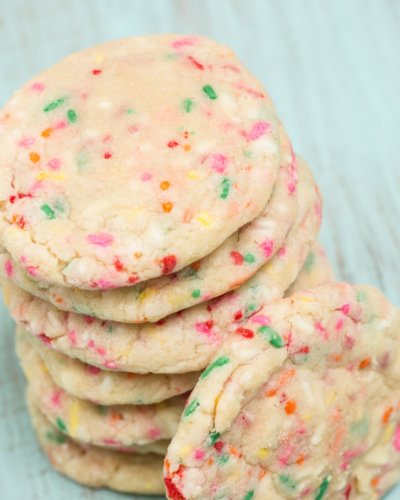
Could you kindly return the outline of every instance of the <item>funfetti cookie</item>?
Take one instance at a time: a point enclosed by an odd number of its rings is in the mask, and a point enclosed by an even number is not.
[[[117,452],[99,448],[89,445],[82,446],[61,432],[47,420],[38,408],[36,403],[28,394],[27,401],[33,427],[40,445],[54,469],[71,479],[86,486],[93,488],[108,488],[122,492],[154,495],[165,493],[162,471],[163,458],[155,454],[139,455]]]
[[[0,173],[0,195],[1,207],[0,242],[16,262],[34,277],[49,283],[92,290],[126,286],[177,271],[210,253],[238,229],[259,215],[269,200],[278,170],[280,153],[278,123],[271,100],[260,82],[245,69],[231,49],[204,37],[169,34],[120,39],[73,54],[30,80],[16,92],[0,113],[0,147],[2,154]]]
[[[8,282],[3,283],[3,296],[13,318],[19,323],[23,323],[27,331],[36,336],[49,347],[93,365],[112,370],[131,371],[137,373],[185,373],[205,368],[225,339],[244,321],[267,303],[280,299],[297,276],[317,236],[321,222],[321,199],[313,183],[303,190],[300,181],[298,187],[300,205],[297,219],[283,245],[276,255],[249,280],[235,291],[203,304],[187,309],[162,320],[155,324],[147,323],[141,325],[102,321],[91,316],[61,311],[51,304],[30,294]],[[298,158],[299,163],[304,161]]]
[[[174,434],[187,397],[179,396],[154,405],[122,405],[102,406],[83,400],[71,395],[56,385],[48,372],[39,355],[28,343],[17,343],[17,352],[21,365],[29,384],[29,388],[42,413],[63,432],[79,442],[128,452],[143,453],[153,452],[163,454],[167,444],[166,440],[171,438]]]
[[[158,403],[174,396],[188,392],[195,386],[201,372],[193,372],[169,375],[163,374],[139,374],[106,370],[84,363],[78,359],[69,357],[62,353],[50,348],[34,336],[26,332],[20,324],[17,328],[17,343],[30,343],[39,354],[46,368],[57,385],[69,393],[79,398],[88,400],[99,405],[113,405],[130,404],[137,405]],[[27,349],[22,345],[19,349]]]
[[[301,292],[263,308],[226,341],[203,373],[187,404],[176,434],[171,443],[165,463],[167,498],[175,500],[209,499],[266,500],[302,499],[309,500],[365,500],[382,496],[400,477],[400,312],[374,287],[340,283],[321,286],[313,290]]]
[[[178,272],[126,287],[110,290],[96,291],[72,289],[61,286],[53,286],[36,279],[28,270],[24,270],[15,263],[8,252],[0,250],[0,272],[3,276],[36,295],[50,301],[61,309],[93,314],[99,318],[130,322],[156,321],[172,313],[220,295],[238,286],[252,275],[275,254],[282,244],[296,218],[298,206],[296,191],[298,176],[295,157],[287,134],[280,123],[281,160],[280,167],[270,200],[260,215],[250,223],[241,228],[210,254]],[[309,182],[314,182],[310,170],[299,172]]]

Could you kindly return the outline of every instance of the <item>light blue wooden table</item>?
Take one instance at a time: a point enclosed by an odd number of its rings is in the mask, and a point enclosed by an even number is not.
[[[0,107],[25,80],[74,51],[120,37],[164,32],[195,33],[208,36],[233,47],[247,67],[260,78],[273,98],[279,115],[292,139],[295,149],[305,157],[313,168],[325,199],[325,219],[321,238],[340,278],[347,281],[372,284],[380,288],[395,305],[400,306],[400,101],[400,1],[388,0],[0,0]],[[80,487],[53,472],[37,447],[24,406],[24,381],[13,352],[13,325],[2,303],[0,309],[0,500],[115,500],[130,497],[106,491],[94,491]],[[399,484],[384,500],[400,500]]]

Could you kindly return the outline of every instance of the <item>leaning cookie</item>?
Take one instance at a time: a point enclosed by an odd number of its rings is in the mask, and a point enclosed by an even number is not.
[[[296,219],[298,204],[296,193],[296,183],[300,174],[300,185],[312,190],[315,183],[310,169],[300,166],[297,174],[296,159],[289,139],[282,125],[279,126],[282,153],[280,167],[270,200],[261,214],[250,223],[241,228],[210,254],[178,272],[126,287],[112,290],[96,291],[81,290],[49,285],[36,279],[29,272],[18,267],[10,254],[0,247],[0,272],[7,278],[28,291],[51,302],[61,309],[86,313],[105,319],[130,322],[156,321],[172,313],[210,299],[232,290],[248,279],[274,255],[282,245],[290,228]]]
[[[166,443],[174,434],[186,400],[185,396],[179,396],[154,405],[124,405],[102,406],[83,400],[71,395],[56,385],[47,371],[39,355],[29,344],[18,343],[17,348],[22,368],[29,382],[29,387],[42,413],[64,433],[81,443],[116,449],[120,451],[143,453],[151,452],[164,454]]]
[[[179,500],[227,498],[233,500],[283,499],[327,500],[380,498],[400,477],[400,312],[374,287],[341,283],[321,286],[267,306],[240,328],[224,344],[202,375],[188,402],[176,434],[171,443],[165,463],[166,484],[169,499]]]
[[[92,290],[126,286],[179,270],[213,251],[238,229],[259,215],[269,200],[279,167],[280,152],[278,122],[272,102],[261,83],[246,70],[232,50],[204,37],[162,34],[116,40],[73,54],[30,80],[16,92],[0,113],[0,147],[2,154],[0,173],[0,243],[18,264],[39,280],[53,284]]]
[[[36,336],[50,347],[85,362],[102,368],[140,373],[185,373],[205,368],[225,339],[247,318],[253,315],[264,305],[280,299],[298,275],[317,236],[321,222],[321,201],[317,192],[313,189],[314,197],[302,197],[300,186],[298,192],[300,203],[298,216],[284,244],[274,257],[249,280],[235,291],[203,304],[198,305],[168,317],[156,324],[146,323],[141,325],[102,321],[86,315],[61,311],[51,304],[30,294],[8,282],[3,285],[3,294],[11,315],[17,322],[23,324],[28,332]],[[299,163],[304,161],[298,157]]]
[[[27,403],[33,427],[40,445],[54,469],[60,473],[79,483],[92,488],[108,488],[122,492],[153,495],[158,494],[164,494],[165,490],[162,474],[162,466],[163,460],[160,456],[151,454],[141,456],[102,449],[88,445],[83,446],[62,433],[43,416],[34,400],[27,393]]]
[[[145,405],[157,403],[189,391],[194,387],[201,372],[192,372],[181,374],[138,374],[106,370],[84,363],[78,359],[69,357],[48,347],[34,336],[26,332],[21,324],[17,328],[17,343],[30,343],[41,357],[46,368],[57,385],[69,393],[79,398],[88,400],[98,405]],[[22,345],[19,349],[23,349]]]

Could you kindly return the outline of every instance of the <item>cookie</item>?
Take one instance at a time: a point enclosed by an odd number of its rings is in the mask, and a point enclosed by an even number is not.
[[[174,396],[188,392],[195,386],[201,372],[191,372],[183,374],[170,375],[158,374],[139,374],[102,370],[92,365],[88,365],[77,359],[71,358],[62,353],[52,350],[34,336],[24,331],[23,325],[18,325],[17,330],[17,343],[30,343],[41,357],[46,368],[57,385],[69,393],[81,399],[89,400],[97,405],[123,405],[130,404],[137,405],[158,403]]]
[[[39,355],[29,343],[17,343],[17,350],[21,365],[29,384],[29,389],[32,393],[41,411],[53,425],[57,426],[61,431],[80,443],[89,444],[134,453],[145,453],[152,452],[161,454],[165,453],[168,440],[173,436],[187,398],[183,396],[178,396],[154,405],[122,405],[102,406],[83,400],[71,395],[56,385],[48,372]]]
[[[202,375],[187,404],[177,431],[169,447],[165,463],[166,485],[169,499],[179,500],[227,498],[231,500],[270,499],[365,500],[382,496],[400,477],[400,311],[389,303],[379,291],[369,286],[340,283],[321,286],[266,306],[241,327],[223,345]]]
[[[7,282],[3,286],[3,294],[11,315],[17,322],[25,325],[26,330],[54,349],[93,365],[108,369],[139,373],[185,373],[205,368],[225,339],[248,317],[254,314],[264,305],[280,298],[296,278],[317,236],[321,221],[321,201],[315,188],[303,190],[299,184],[298,193],[300,203],[298,216],[284,244],[274,257],[249,280],[238,289],[206,303],[195,306],[168,317],[155,324],[147,323],[139,325],[103,321],[91,316],[61,311],[51,304],[28,293]]]
[[[87,313],[105,319],[130,322],[156,321],[172,313],[220,295],[236,287],[250,277],[275,254],[282,244],[296,217],[298,206],[295,190],[298,177],[295,158],[290,141],[282,125],[280,125],[281,157],[281,164],[271,198],[259,217],[232,235],[217,249],[207,256],[175,273],[127,287],[102,291],[73,290],[62,286],[50,286],[43,282],[35,281],[29,272],[16,268],[16,264],[8,253],[3,251],[0,261],[0,271],[5,276],[32,293],[48,300],[61,309]],[[314,182],[310,170],[303,170],[299,174],[304,177],[303,182]]]
[[[332,283],[336,281],[334,270],[320,242],[316,241],[307,257],[302,269],[295,281],[285,293],[285,297],[290,296],[299,291],[314,288],[322,284]]]
[[[153,495],[165,493],[162,471],[163,458],[153,454],[137,456],[133,454],[129,454],[102,449],[89,445],[81,445],[62,433],[43,416],[32,397],[26,397],[33,427],[40,445],[54,469],[69,478],[79,483],[92,488],[108,488],[122,492]]]
[[[0,243],[32,277],[52,284],[91,290],[126,286],[177,271],[209,254],[241,227],[259,215],[269,200],[279,167],[280,155],[278,123],[272,101],[259,81],[246,70],[231,49],[204,37],[167,34],[120,39],[73,54],[30,80],[16,92],[0,113],[0,147],[2,154],[0,173]]]

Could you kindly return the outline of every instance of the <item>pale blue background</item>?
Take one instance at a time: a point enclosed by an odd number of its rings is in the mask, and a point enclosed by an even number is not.
[[[295,149],[305,157],[313,168],[325,199],[325,219],[321,238],[341,279],[377,285],[398,307],[400,303],[400,202],[399,198],[400,176],[398,147],[400,140],[400,1],[392,0],[48,0],[0,0],[0,107],[26,79],[73,51],[120,37],[163,32],[196,33],[208,36],[233,47],[243,61],[262,81],[273,98],[279,115],[292,139]],[[0,368],[0,500],[114,500],[133,497],[105,491],[92,491],[76,485],[53,472],[38,449],[26,413],[23,399],[24,383],[13,352],[13,324],[1,303]],[[400,500],[400,485],[386,500]]]

